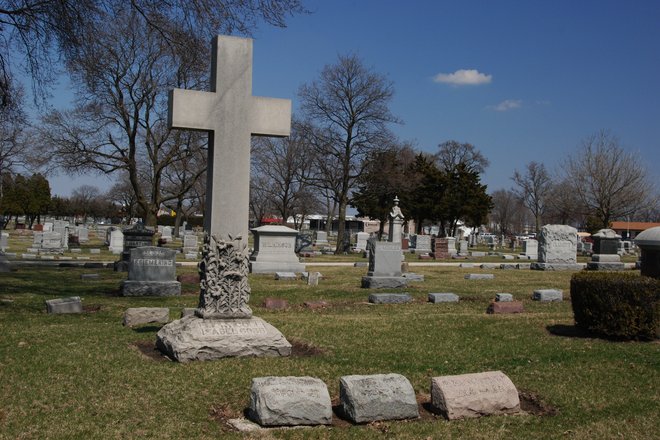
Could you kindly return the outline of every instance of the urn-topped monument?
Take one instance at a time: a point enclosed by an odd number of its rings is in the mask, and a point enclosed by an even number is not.
[[[248,304],[249,296],[247,242],[249,211],[250,135],[277,136],[289,136],[291,117],[291,104],[289,100],[255,97],[251,95],[252,65],[252,39],[218,36],[213,41],[212,59],[211,92],[184,90],[173,90],[170,94],[169,124],[171,128],[202,130],[209,132],[209,153],[204,247],[200,269],[200,302],[194,314],[168,324],[157,333],[157,345],[161,351],[178,361],[207,360],[233,356],[288,356],[291,352],[291,345],[277,329],[260,318],[254,317]]]

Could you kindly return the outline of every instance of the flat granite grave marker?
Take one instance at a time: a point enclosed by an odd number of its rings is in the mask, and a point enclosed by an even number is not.
[[[352,375],[340,377],[340,401],[344,415],[355,423],[366,423],[383,420],[396,420],[418,418],[419,414],[418,407],[414,390],[407,378],[399,374],[377,374],[373,375]]]
[[[259,318],[253,316],[248,303],[251,290],[248,281],[249,266],[247,254],[249,215],[250,149],[251,135],[289,136],[291,124],[291,101],[252,96],[252,39],[218,36],[213,41],[212,55],[211,92],[176,89],[170,92],[168,122],[170,128],[201,130],[208,131],[208,172],[204,224],[205,236],[200,271],[200,301],[194,316],[189,316],[165,325],[157,334],[157,346],[164,353],[177,361],[208,360],[237,356],[290,356],[292,346],[276,328]]]
[[[163,324],[169,322],[169,308],[145,307],[139,307],[137,308],[129,308],[125,310],[123,318],[123,325],[127,327],[132,327],[146,324],[159,323]]]
[[[522,301],[492,301],[487,308],[486,313],[489,314],[505,314],[524,313],[524,307]]]
[[[459,296],[453,293],[428,293],[428,301],[433,303],[459,302]]]
[[[513,300],[513,295],[509,293],[497,293],[495,297],[495,301],[498,302],[512,302]]]
[[[532,297],[533,300],[544,302],[561,301],[563,300],[563,291],[554,289],[540,289],[534,291]]]
[[[493,279],[495,278],[494,274],[466,274],[463,278],[470,280],[488,280]]]
[[[518,392],[512,381],[501,370],[478,373],[435,377],[431,379],[431,392],[432,406],[450,420],[465,418],[474,418],[488,415],[507,414],[512,414],[520,412],[520,402]]]
[[[412,297],[408,294],[404,293],[403,294],[393,293],[379,293],[377,294],[370,294],[368,300],[370,303],[377,304],[398,304],[407,303],[412,301]]]
[[[317,378],[309,377],[270,377],[252,378],[249,414],[250,418],[262,426],[328,425],[332,423],[332,406],[330,396],[327,387],[323,381]]]
[[[47,313],[52,314],[77,314],[82,313],[82,307],[81,298],[77,296],[73,297],[63,298],[48,300],[45,301],[46,305]]]

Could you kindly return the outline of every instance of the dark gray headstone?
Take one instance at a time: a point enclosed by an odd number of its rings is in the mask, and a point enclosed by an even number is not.
[[[376,304],[394,304],[407,303],[412,301],[412,297],[408,294],[404,293],[403,294],[391,293],[383,293],[379,294],[369,294],[369,302]]]
[[[172,249],[150,246],[145,246],[131,249],[128,270],[128,279],[135,281],[172,281],[176,280],[176,251]]]
[[[453,293],[429,293],[428,298],[429,302],[434,303],[459,302],[459,296]]]
[[[58,299],[46,300],[46,305],[47,313],[52,314],[66,314],[70,313],[75,314],[82,313],[82,305],[80,297],[69,297],[67,298],[60,298]]]
[[[417,418],[419,414],[415,393],[408,379],[398,374],[377,374],[373,375],[354,375],[340,377],[340,400],[344,414],[355,423],[367,423],[382,420],[395,420]]]

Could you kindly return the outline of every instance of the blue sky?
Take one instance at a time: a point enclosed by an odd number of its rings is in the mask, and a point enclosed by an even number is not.
[[[306,5],[313,13],[289,19],[287,28],[260,27],[254,34],[253,94],[293,99],[294,110],[298,106],[297,91],[301,84],[316,79],[324,65],[336,62],[338,54],[356,53],[366,64],[392,81],[396,92],[390,108],[405,124],[391,127],[402,140],[414,140],[418,149],[435,153],[438,144],[450,139],[474,144],[491,162],[483,178],[490,191],[511,186],[510,175],[534,159],[554,171],[584,138],[604,128],[618,136],[623,146],[641,155],[657,182],[660,171],[660,0],[616,1],[611,0],[481,1],[307,0]],[[58,178],[51,181],[54,193],[66,194],[87,179]]]

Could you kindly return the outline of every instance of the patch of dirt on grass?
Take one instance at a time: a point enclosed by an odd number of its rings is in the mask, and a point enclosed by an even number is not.
[[[140,340],[128,345],[133,349],[135,349],[142,354],[141,355],[147,359],[154,361],[163,362],[170,360],[158,350],[156,346],[155,342],[150,341],[146,340]]]
[[[87,305],[83,306],[83,312],[86,313],[95,313],[100,311],[102,306],[100,305],[96,305],[90,304],[92,305]]]
[[[320,356],[327,354],[327,350],[317,347],[302,340],[296,339],[289,339],[292,346],[291,356],[299,357],[303,357]]]
[[[546,403],[537,395],[531,392],[520,390],[519,395],[521,410],[529,414],[537,416],[553,416],[557,415],[558,411],[556,408]]]

